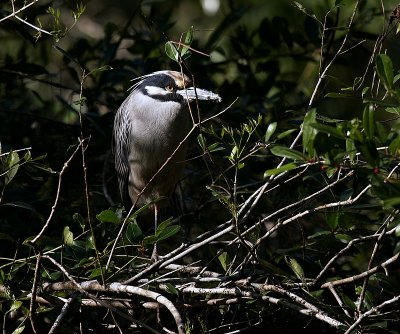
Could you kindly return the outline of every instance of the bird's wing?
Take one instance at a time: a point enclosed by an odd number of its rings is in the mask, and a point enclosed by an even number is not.
[[[130,129],[130,122],[126,118],[126,112],[124,108],[125,103],[123,103],[116,113],[114,124],[114,128],[112,142],[112,151],[114,155],[115,163],[115,168],[117,172],[118,183],[122,201],[126,210],[129,211],[132,205],[133,204],[129,195],[128,187],[129,179],[129,170],[128,157],[130,153],[129,133]]]

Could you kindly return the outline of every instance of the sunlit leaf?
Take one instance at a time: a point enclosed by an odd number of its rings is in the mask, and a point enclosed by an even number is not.
[[[337,128],[332,126],[320,123],[311,123],[310,126],[317,130],[319,132],[325,133],[329,135],[331,135],[339,139],[345,139],[345,137],[344,133]]]
[[[15,176],[19,168],[19,165],[20,161],[19,156],[17,152],[10,152],[7,156],[5,164],[5,168],[7,171],[4,177],[4,185],[8,185]]]
[[[19,309],[23,304],[22,301],[21,301],[15,300],[17,301],[13,301],[13,303],[11,305],[9,310],[8,311],[8,312],[12,312]]]
[[[181,55],[181,56],[185,58],[185,56],[190,55],[190,51],[188,51],[189,48],[193,40],[194,31],[193,26],[189,29],[189,30],[185,32],[184,37],[184,45],[182,46]]]
[[[227,260],[228,256],[227,252],[225,252],[221,253],[218,257],[218,259],[224,271],[228,270],[227,269]]]
[[[65,226],[63,232],[63,241],[64,245],[71,246],[74,244],[74,239],[72,231],[70,231],[69,226]]]
[[[206,151],[206,144],[205,139],[203,134],[199,134],[197,137],[197,141],[199,145],[203,151]]]
[[[400,115],[400,107],[388,107],[384,110],[387,112],[392,113],[398,115]]]
[[[111,223],[118,224],[120,223],[120,219],[119,218],[114,211],[110,210],[105,210],[96,215],[96,218],[100,221],[104,223]]]
[[[292,170],[296,168],[298,166],[294,163],[291,163],[283,165],[281,167],[273,169],[270,169],[264,172],[264,178],[275,175],[280,174],[284,172]]]
[[[276,156],[288,158],[297,161],[305,161],[305,159],[302,153],[293,149],[289,148],[285,146],[278,145],[274,145],[270,147],[270,151]]]
[[[180,226],[178,225],[171,225],[172,221],[172,217],[163,222],[158,226],[156,231],[154,235],[148,236],[143,239],[143,244],[146,245],[153,244],[168,238],[176,234],[180,230]]]
[[[22,325],[20,326],[14,330],[11,334],[18,334],[23,333],[24,329],[25,329],[25,325]]]
[[[287,263],[296,276],[299,280],[304,281],[305,277],[304,271],[300,264],[299,264],[295,258],[291,257],[285,257]]]
[[[265,134],[264,140],[266,144],[270,139],[271,137],[274,133],[277,127],[277,122],[274,122],[269,124]]]
[[[175,46],[172,42],[168,41],[165,45],[165,52],[168,57],[172,60],[176,61],[177,63],[179,60],[179,52]]]

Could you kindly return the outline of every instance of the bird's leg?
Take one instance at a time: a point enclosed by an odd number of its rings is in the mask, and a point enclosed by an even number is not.
[[[157,204],[154,204],[154,229],[155,227],[154,233],[156,233],[158,225],[159,208]],[[157,247],[157,242],[155,242],[154,245],[153,251],[152,253],[151,260],[155,262],[157,261],[159,257],[158,258]]]

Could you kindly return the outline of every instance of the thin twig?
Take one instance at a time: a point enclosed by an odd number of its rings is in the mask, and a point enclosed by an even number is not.
[[[55,199],[48,218],[46,221],[45,225],[43,226],[41,231],[37,234],[35,238],[30,241],[31,244],[35,245],[38,240],[43,234],[48,227],[51,221],[57,207],[60,193],[63,174],[65,173],[69,166],[69,164],[79,150],[84,141],[79,141],[79,143],[70,157],[64,164],[62,169],[59,173],[59,177],[57,190]]]
[[[25,5],[19,9],[17,10],[15,10],[14,5],[14,0],[10,2],[12,2],[13,12],[10,14],[0,19],[0,23],[5,20],[9,19],[15,16],[21,12],[25,10],[40,0],[34,0],[31,2]]]

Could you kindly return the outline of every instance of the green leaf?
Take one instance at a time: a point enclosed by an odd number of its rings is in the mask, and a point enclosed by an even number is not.
[[[264,174],[264,178],[275,175],[280,174],[284,172],[292,170],[296,168],[298,166],[294,163],[290,163],[288,164],[282,165],[282,166],[278,168],[272,169],[267,170]]]
[[[316,123],[316,109],[311,109],[305,116],[303,124],[303,132],[302,136],[303,148],[304,152],[307,152],[312,158],[316,154],[314,146],[314,141],[318,131],[313,127],[310,125]]]
[[[98,74],[96,73],[107,71],[113,69],[112,67],[108,65],[105,65],[100,67],[90,71],[90,72],[86,74],[86,77],[91,75]]]
[[[15,300],[17,301],[13,301],[13,303],[11,305],[10,310],[9,308],[8,312],[12,312],[17,310],[23,305],[22,301],[21,301]]]
[[[298,161],[304,162],[305,160],[303,154],[293,149],[289,148],[285,146],[278,145],[274,145],[270,147],[270,151],[276,156],[288,158],[293,160]]]
[[[393,87],[394,77],[393,68],[393,64],[389,56],[385,54],[378,54],[376,58],[376,70],[378,74],[378,75],[387,91],[391,91]]]
[[[339,220],[341,213],[339,212],[327,212],[326,215],[326,222],[329,227],[332,230],[330,231],[335,231],[337,227],[339,224]]]
[[[197,141],[203,152],[206,152],[206,141],[203,134],[199,134],[197,137]]]
[[[174,235],[180,230],[180,226],[178,225],[171,225],[162,230],[161,232],[157,234],[157,241],[160,241],[168,238]]]
[[[394,76],[393,84],[395,84],[400,78],[400,74],[398,74]]]
[[[351,310],[356,310],[356,305],[346,294],[342,293],[341,292],[341,297],[346,306]]]
[[[45,270],[43,271],[42,272],[41,277],[47,280],[56,281],[60,280],[60,279],[62,276],[63,275],[61,271],[50,272],[50,271]]]
[[[157,229],[154,235],[148,236],[143,239],[143,243],[145,246],[151,244],[161,241],[170,237],[174,235],[180,230],[180,226],[178,225],[171,225],[172,221],[172,218],[170,218],[160,224]]]
[[[398,105],[397,103],[393,103],[385,101],[386,100],[370,98],[365,98],[364,100],[363,98],[363,103],[370,103],[375,104],[379,106],[386,107],[397,107]]]
[[[169,226],[170,226],[172,222],[172,218],[170,218],[164,221],[160,224],[158,226],[155,234],[158,235],[165,229]]]
[[[165,283],[166,291],[171,294],[174,295],[179,296],[179,291],[170,283]]]
[[[375,135],[380,141],[382,143],[386,142],[388,134],[387,131],[386,127],[380,122],[376,122],[375,125]]]
[[[392,197],[394,198],[389,198],[384,200],[383,203],[384,205],[382,206],[386,209],[390,209],[394,208],[398,209],[400,206],[400,197]]]
[[[385,110],[386,112],[396,114],[396,115],[400,115],[400,107],[387,107]]]
[[[238,157],[239,149],[237,145],[235,145],[232,149],[231,153],[229,157],[229,159],[233,162],[235,162]]]
[[[332,93],[328,93],[323,97],[330,98],[350,98],[355,97],[351,94],[340,93],[330,92]]]
[[[286,262],[299,280],[304,281],[305,278],[304,271],[300,264],[292,257],[285,257]]]
[[[214,143],[208,146],[208,152],[212,153],[213,152],[224,150],[224,148],[219,145],[221,144],[217,142],[215,143]]]
[[[13,151],[8,154],[6,159],[5,160],[5,166],[4,166],[7,171],[4,177],[4,185],[8,185],[15,176],[19,168],[19,163],[20,161],[18,153]]]
[[[314,128],[320,132],[325,133],[329,135],[331,135],[339,139],[345,139],[345,137],[344,133],[335,127],[328,125],[320,123],[311,123],[310,126]]]
[[[184,37],[184,46],[182,46],[181,55],[183,58],[187,53],[189,48],[193,40],[194,31],[194,27],[192,25],[191,28],[187,31],[185,32]]]
[[[172,60],[176,61],[177,63],[179,60],[179,52],[178,50],[172,42],[168,41],[165,45],[165,52],[168,57]]]
[[[391,141],[389,145],[389,149],[392,154],[398,154],[398,152],[397,152],[400,148],[400,136],[397,136]]]
[[[63,231],[63,241],[64,245],[70,246],[74,245],[74,240],[73,233],[70,231],[69,226],[66,226]]]
[[[287,130],[277,135],[277,140],[280,140],[288,136],[292,133],[298,130],[296,129],[291,129]]]
[[[110,273],[111,271],[112,270],[108,269],[108,272],[105,267],[99,268],[101,267],[97,267],[92,270],[89,271],[89,278],[92,279],[99,277],[103,276],[101,275],[107,272]]]
[[[83,249],[90,250],[95,250],[96,248],[95,240],[93,236],[94,235],[88,235],[86,239],[84,241],[80,240],[74,241],[74,249],[80,251],[80,253]]]
[[[144,205],[137,210],[129,216],[129,219],[133,219],[137,217],[140,213],[146,210],[153,205],[153,204],[165,199],[167,198],[165,196],[161,196],[155,200]]]
[[[227,269],[227,260],[228,256],[227,252],[224,252],[218,256],[218,259],[224,271],[228,270]]]
[[[274,122],[269,124],[265,134],[264,141],[266,144],[270,139],[271,137],[274,133],[277,127],[277,122]]]
[[[181,55],[181,58],[184,60],[188,59],[192,54],[192,52],[190,51],[186,51],[185,53]]]
[[[372,104],[368,104],[364,109],[363,116],[363,125],[366,136],[369,140],[372,140],[374,136],[375,130],[375,112],[374,108]]]
[[[396,227],[395,232],[396,237],[400,237],[400,225],[399,223]]]
[[[149,235],[151,236],[146,236],[143,240],[143,245],[146,246],[154,244],[158,241],[156,235]]]
[[[364,98],[365,94],[370,90],[370,87],[364,87],[362,91],[361,97]]]
[[[107,209],[109,210],[105,210],[96,215],[96,218],[103,223],[111,223],[118,224],[120,223],[120,219],[119,218],[114,211]]]
[[[15,329],[12,333],[13,334],[19,334],[23,332],[25,328],[25,325],[23,325]]]
[[[350,161],[354,161],[356,157],[357,150],[353,139],[347,138],[346,141],[346,153],[348,154]]]
[[[127,227],[126,232],[126,237],[131,244],[134,244],[140,242],[143,238],[143,233],[136,221],[130,221]]]

